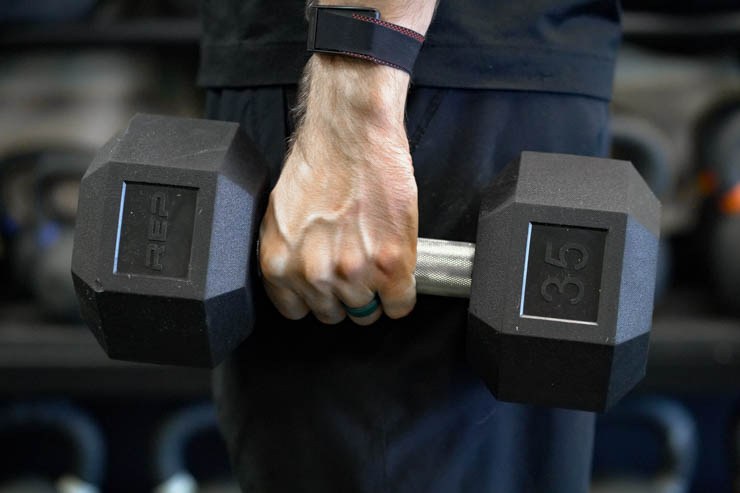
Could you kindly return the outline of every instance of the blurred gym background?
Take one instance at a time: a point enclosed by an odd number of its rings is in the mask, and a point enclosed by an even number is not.
[[[0,492],[156,492],[235,491],[224,447],[218,435],[209,394],[209,372],[109,361],[78,317],[69,271],[78,181],[96,150],[138,110],[197,117],[202,114],[203,92],[194,86],[198,52],[198,0],[3,0],[0,5],[0,276]],[[696,2],[624,1],[624,44],[619,58],[613,105],[613,156],[632,160],[663,202],[663,234],[652,345],[647,378],[621,405],[599,418],[594,459],[593,492],[740,493],[740,51],[740,5],[735,1]]]

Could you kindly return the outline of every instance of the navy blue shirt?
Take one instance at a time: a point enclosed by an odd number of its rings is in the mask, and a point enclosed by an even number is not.
[[[620,38],[620,14],[618,2],[611,0],[441,0],[414,69],[413,82],[422,86],[536,91],[578,94],[609,100],[612,87],[614,59]],[[203,0],[203,33],[199,84],[209,87],[244,87],[297,83],[307,58],[306,42],[305,0]]]
[[[583,493],[588,492],[594,423],[593,413],[528,406],[497,401],[465,362],[466,300],[420,296],[412,315],[398,321],[385,318],[367,329],[346,322],[330,327],[309,318],[289,323],[264,298],[259,303],[257,329],[214,374],[214,392],[223,433],[243,491],[264,493],[303,492],[342,493],[424,492],[429,493]],[[406,124],[419,194],[419,235],[426,237],[474,242],[479,199],[500,169],[523,150],[603,156],[608,144],[608,119],[614,58],[619,38],[619,10],[615,1],[442,0],[416,65],[407,104]],[[290,129],[288,114],[296,88],[280,86],[296,84],[307,59],[304,0],[205,0],[200,83],[208,88],[208,117],[239,122],[266,157],[273,180],[278,176]]]

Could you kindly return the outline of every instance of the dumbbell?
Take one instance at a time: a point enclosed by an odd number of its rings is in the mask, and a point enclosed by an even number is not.
[[[476,244],[419,238],[416,277],[418,294],[470,297],[466,347],[469,361],[498,399],[570,408],[604,410],[632,388],[644,374],[651,323],[659,228],[659,203],[631,164],[621,161],[575,156],[526,152],[504,169],[482,200]],[[256,288],[256,239],[266,194],[266,169],[257,151],[235,123],[144,115],[138,115],[99,151],[81,182],[72,270],[82,316],[111,358],[213,367],[250,334],[254,325]]]
[[[660,198],[664,197],[672,190],[675,179],[673,165],[673,157],[675,153],[670,138],[659,128],[646,119],[637,115],[614,114],[611,121],[611,158],[630,161],[641,175],[655,195]],[[660,241],[658,258],[655,293],[656,303],[660,300],[667,290],[671,281],[673,252],[671,244],[667,238],[663,237]]]

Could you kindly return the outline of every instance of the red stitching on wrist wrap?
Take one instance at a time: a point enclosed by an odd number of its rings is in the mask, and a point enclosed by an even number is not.
[[[404,68],[397,65],[377,58],[372,56],[351,52],[346,51],[342,51],[341,54],[361,59],[371,61],[375,63],[392,67],[401,70],[405,72],[406,70]]]
[[[419,33],[407,28],[393,24],[389,23],[385,21],[362,15],[358,14],[352,14],[352,17],[355,19],[380,25],[398,32],[407,36],[421,43],[425,42],[425,37]]]

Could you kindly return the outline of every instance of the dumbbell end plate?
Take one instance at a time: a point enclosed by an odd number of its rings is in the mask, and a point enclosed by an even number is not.
[[[250,141],[240,132],[236,123],[136,114],[125,129],[100,150],[81,182],[72,267],[72,272],[82,316],[111,358],[145,362],[214,367],[251,332],[253,324],[252,288],[254,259],[253,250],[266,190],[266,168]]]
[[[471,363],[499,399],[575,409],[604,410],[617,401],[644,376],[652,317],[659,234],[660,204],[630,162],[577,156],[525,152],[507,167],[482,202],[473,270],[467,349]]]

